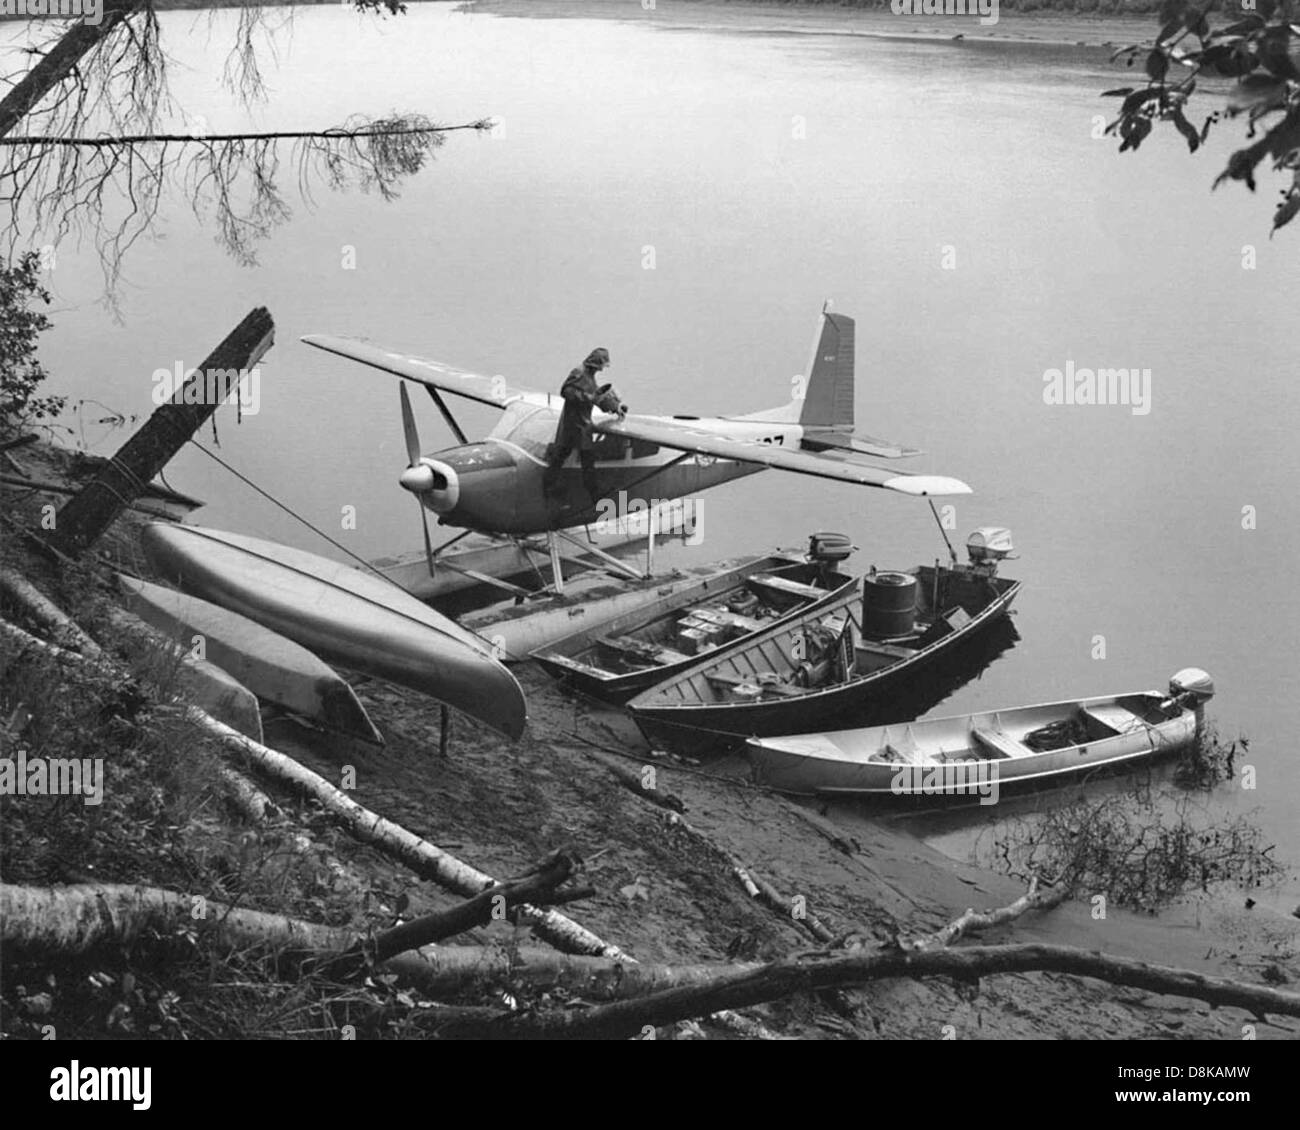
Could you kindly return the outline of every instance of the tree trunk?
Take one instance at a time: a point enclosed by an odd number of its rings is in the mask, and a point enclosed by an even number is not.
[[[81,59],[100,44],[120,23],[143,6],[145,0],[109,0],[103,6],[101,22],[95,26],[82,21],[71,28],[47,54],[9,92],[0,103],[0,137],[8,135],[22,119],[26,117],[54,87],[75,72]]]
[[[259,947],[318,958],[341,957],[356,947],[358,936],[350,929],[324,926],[157,888],[132,885],[90,884],[45,888],[0,884],[0,944],[12,955],[72,955],[133,944],[155,947],[184,930],[192,929],[220,951]],[[534,947],[432,945],[378,961],[384,970],[433,999],[498,988],[529,987],[539,991],[561,988],[591,1001],[624,999],[675,987],[706,984],[722,972],[757,970],[758,964],[732,966],[637,964]],[[429,924],[460,911],[454,907],[423,920]]]
[[[198,710],[191,708],[189,714],[196,724],[219,740],[222,749],[252,764],[257,770],[310,796],[336,817],[358,841],[370,844],[422,876],[451,891],[471,897],[496,884],[496,880],[361,805],[318,774],[288,756],[253,741]],[[632,960],[619,949],[556,911],[524,904],[518,910],[520,922],[530,926],[538,937],[567,952],[592,954],[623,960]]]
[[[266,307],[253,309],[233,331],[221,342],[169,401],[163,403],[90,482],[57,513],[53,548],[73,558],[92,545],[205,421],[214,413],[220,401],[206,375],[216,372],[237,374],[253,369],[274,341],[274,323]],[[233,383],[225,391],[234,391]]]

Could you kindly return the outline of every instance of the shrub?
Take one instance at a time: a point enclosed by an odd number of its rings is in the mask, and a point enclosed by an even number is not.
[[[34,252],[28,252],[16,263],[0,267],[0,433],[15,431],[28,424],[43,422],[63,410],[66,398],[59,396],[37,396],[36,392],[48,375],[36,357],[37,337],[52,324],[47,316],[33,306],[38,302],[48,306],[51,298],[39,281],[39,256]]]

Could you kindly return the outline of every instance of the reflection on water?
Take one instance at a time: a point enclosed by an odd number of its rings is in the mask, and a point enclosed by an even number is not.
[[[255,122],[259,130],[328,124],[401,106],[450,122],[497,115],[507,128],[491,139],[457,135],[391,204],[360,194],[322,194],[275,233],[252,271],[228,260],[178,197],[163,220],[167,242],[139,246],[127,268],[126,326],[114,326],[96,305],[100,275],[91,250],[59,244],[55,323],[41,354],[61,393],[94,398],[125,415],[148,413],[155,369],[193,363],[253,302],[269,305],[280,328],[264,374],[259,415],[221,425],[222,458],[364,557],[419,549],[418,514],[395,480],[406,465],[395,383],[298,343],[299,333],[355,334],[551,392],[594,344],[613,349],[618,390],[637,412],[735,414],[786,404],[823,299],[857,320],[857,427],[926,449],[906,469],[959,476],[976,490],[954,503],[959,531],[994,522],[1014,530],[1025,588],[1016,605],[1024,640],[985,667],[927,680],[897,711],[954,713],[1157,686],[1187,664],[1207,668],[1221,687],[1210,714],[1226,735],[1248,734],[1260,790],[1219,789],[1212,800],[1225,809],[1260,807],[1281,856],[1300,862],[1300,759],[1290,756],[1300,708],[1280,643],[1300,635],[1300,589],[1279,584],[1300,556],[1300,460],[1291,422],[1300,411],[1292,335],[1269,301],[1300,286],[1299,232],[1267,242],[1267,208],[1243,191],[1208,189],[1240,136],[1216,130],[1193,158],[1172,134],[1122,157],[1093,131],[1117,74],[1098,53],[1043,46],[912,43],[836,35],[749,35],[739,26],[659,34],[653,21],[497,20],[426,4],[397,20],[367,21],[335,4],[299,10],[282,54],[265,62],[276,96]],[[863,549],[856,569],[907,567],[937,551],[931,513],[910,499],[768,471],[709,493],[708,533],[693,565],[791,543],[809,529],[844,529]],[[196,451],[186,450],[167,470],[175,487],[211,501],[202,522],[328,553],[335,552]],[[1044,403],[1043,374],[1068,365],[1152,370],[1152,411]],[[194,113],[229,107],[206,36],[185,37],[191,13],[161,12],[178,99]],[[430,404],[416,410],[428,449],[455,442]],[[498,419],[489,407],[456,406],[468,435],[482,436]],[[212,12],[212,45],[231,34],[237,11]],[[1243,247],[1258,251],[1255,270],[1242,269]],[[220,125],[244,124],[227,108]]]
[[[934,709],[961,689],[980,680],[987,669],[1000,657],[1014,648],[1021,638],[1013,618],[1013,612],[993,622],[986,630],[953,646],[943,654],[921,675],[884,699],[873,699],[851,725],[869,726],[914,720]],[[810,728],[816,728],[810,718]]]

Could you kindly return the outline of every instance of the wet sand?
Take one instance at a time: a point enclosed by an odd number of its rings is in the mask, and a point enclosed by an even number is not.
[[[948,858],[893,823],[855,814],[851,806],[822,809],[857,847],[849,855],[802,812],[819,810],[750,785],[739,758],[694,766],[653,759],[624,713],[561,692],[534,664],[515,668],[530,702],[529,733],[514,745],[457,715],[449,758],[438,759],[438,710],[414,693],[370,681],[357,690],[389,742],[382,750],[324,739],[285,720],[268,726],[267,741],[332,779],[344,763],[357,766],[356,799],[498,877],[519,872],[549,851],[566,844],[596,858],[588,876],[598,896],[568,909],[571,917],[644,961],[687,962],[774,958],[818,946],[805,929],[751,902],[730,870],[728,852],[789,896],[800,895],[833,932],[883,940],[932,932],[967,910],[1008,905],[1024,892],[1018,881]],[[1059,1039],[1175,1038],[1240,1039],[1248,1013],[1054,974],[984,977],[978,993],[943,980],[884,982],[850,994],[858,1009],[851,1017],[807,999],[777,1003],[759,1011],[773,1031],[805,1038],[938,1039],[947,1024],[962,1038]],[[1257,982],[1268,965],[1300,978],[1300,922],[1277,914],[1231,910],[1238,896],[1190,900],[1157,917],[1112,909],[1099,921],[1082,901],[1025,916],[980,942],[1053,942]],[[678,827],[672,814],[641,799],[619,784],[587,743],[628,754],[627,768],[654,765],[660,788],[685,802],[684,818],[704,839]],[[409,885],[399,869],[367,849],[341,843],[335,847],[371,876]],[[417,909],[449,905],[452,898],[423,883],[412,897]],[[1300,1021],[1258,1026],[1259,1039],[1297,1037]],[[478,942],[508,941],[514,932],[505,926],[476,932]]]

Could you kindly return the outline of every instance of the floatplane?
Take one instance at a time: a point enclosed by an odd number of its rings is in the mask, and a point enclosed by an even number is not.
[[[769,468],[926,497],[971,493],[966,483],[951,477],[902,471],[876,465],[872,459],[894,460],[920,454],[920,450],[855,433],[854,319],[829,311],[827,303],[820,316],[806,380],[796,380],[791,401],[779,407],[735,417],[664,416],[592,412],[599,498],[588,497],[576,452],[565,463],[557,490],[548,498],[542,486],[549,446],[555,437],[563,405],[561,396],[517,386],[502,377],[474,373],[353,338],[307,334],[304,343],[401,377],[400,400],[408,463],[398,482],[420,502],[427,566],[431,577],[442,563],[475,581],[496,584],[518,597],[526,591],[482,570],[451,563],[447,552],[470,533],[486,534],[511,548],[518,564],[540,549],[535,535],[544,535],[556,591],[563,592],[562,547],[565,543],[639,580],[651,574],[657,515],[676,500],[678,517],[691,521],[680,505],[706,490]],[[589,528],[594,521],[608,527],[612,513],[624,518],[639,511],[646,517],[647,568],[641,572],[597,546]],[[423,385],[458,444],[424,455],[405,382]],[[471,442],[444,400],[444,393],[500,408],[503,417],[484,439]],[[437,516],[438,524],[462,531],[435,549],[428,534],[428,511]],[[588,536],[580,541],[573,532],[586,527]]]

